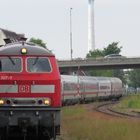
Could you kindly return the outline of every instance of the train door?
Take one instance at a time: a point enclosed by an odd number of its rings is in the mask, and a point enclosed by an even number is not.
[[[79,93],[80,97],[80,101],[83,102],[85,101],[85,85],[84,81],[83,76],[78,76],[79,80],[79,90],[80,88]]]

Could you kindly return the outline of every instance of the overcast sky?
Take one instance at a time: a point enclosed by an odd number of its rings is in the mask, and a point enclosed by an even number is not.
[[[0,28],[2,28],[14,31],[18,33],[23,33],[29,38],[34,37],[42,39],[47,43],[47,47],[55,54],[58,59],[70,59],[69,31],[69,10],[71,6],[73,8],[72,15],[72,24],[73,42],[73,57],[85,57],[87,53],[88,48],[87,44],[88,24],[88,0],[0,0]],[[123,48],[121,54],[127,56],[140,56],[139,47],[140,49],[140,0],[95,0],[95,31],[96,49],[101,49],[106,46],[110,43],[114,41],[119,41]]]

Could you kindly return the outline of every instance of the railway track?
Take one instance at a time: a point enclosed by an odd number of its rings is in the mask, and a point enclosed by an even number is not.
[[[97,107],[95,109],[96,111],[109,115],[122,118],[128,118],[133,119],[131,118],[135,119],[133,118],[138,119],[140,119],[140,113],[138,112],[133,112],[135,113],[130,112],[133,114],[123,112],[119,112],[115,110],[112,109],[112,105],[116,104],[117,102],[118,104],[118,101],[114,102],[114,101],[111,102],[103,103],[99,105],[97,105]]]

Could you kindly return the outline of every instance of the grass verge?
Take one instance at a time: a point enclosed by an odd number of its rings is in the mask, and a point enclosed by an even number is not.
[[[83,105],[75,105],[77,106],[65,107],[62,110],[62,131],[62,138],[65,140],[132,140],[139,139],[140,137],[140,132],[139,134],[140,128],[140,121],[134,120],[123,119],[114,117],[112,117],[105,115],[101,115],[101,114],[94,111],[92,111],[88,109]]]
[[[140,95],[138,94],[134,95],[130,95],[125,97],[121,99],[120,103],[119,103],[112,107],[114,109],[118,111],[130,113],[133,111],[139,111],[140,113]]]

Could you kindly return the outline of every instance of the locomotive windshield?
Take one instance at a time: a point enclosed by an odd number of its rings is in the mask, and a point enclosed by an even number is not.
[[[49,58],[41,57],[30,57],[32,58],[28,58],[27,61],[27,71],[30,72],[34,72],[32,73],[37,72],[51,72],[51,68],[50,63],[48,59]]]
[[[0,72],[20,72],[21,70],[21,59],[20,58],[12,57],[8,56],[10,57],[0,57]]]

